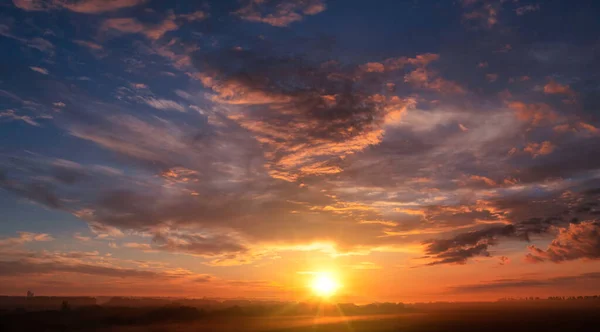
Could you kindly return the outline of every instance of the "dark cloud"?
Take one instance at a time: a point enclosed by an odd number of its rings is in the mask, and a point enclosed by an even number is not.
[[[588,259],[595,260],[600,259],[600,222],[596,221],[588,221],[575,224],[571,224],[566,228],[560,228],[556,237],[550,244],[546,250],[541,249],[534,246],[529,246],[530,252],[526,257],[527,260],[532,262],[551,261],[555,263],[579,259]]]
[[[153,244],[152,247],[160,250],[178,252],[183,252],[192,254],[205,256],[238,253],[242,253],[248,250],[248,249],[230,237],[223,235],[214,235],[216,236],[193,234],[171,234],[157,233],[152,240]]]
[[[517,230],[515,226],[510,225],[504,226],[496,226],[476,231],[460,234],[450,239],[436,239],[423,242],[426,246],[425,252],[429,257],[436,260],[426,264],[428,265],[451,264],[451,263],[464,264],[470,258],[478,256],[489,256],[488,247],[497,244],[498,238],[507,237],[513,237],[517,236]]]
[[[600,165],[600,158],[594,157],[600,154],[600,142],[597,137],[585,137],[577,139],[573,138],[567,140],[563,140],[558,148],[551,154],[539,156],[529,162],[525,165],[521,165],[519,172],[514,174],[523,182],[538,182],[547,179],[569,177],[576,176],[597,169]]]
[[[500,279],[482,283],[462,285],[451,287],[448,290],[453,293],[466,293],[489,292],[494,292],[499,290],[518,289],[522,288],[531,289],[532,287],[551,288],[565,286],[571,286],[581,284],[592,286],[596,285],[600,279],[600,273],[595,272],[576,275],[543,279]]]
[[[39,203],[55,209],[61,209],[65,207],[57,195],[54,187],[48,184],[34,182],[26,184],[16,183],[12,181],[5,181],[0,182],[0,187],[19,196],[23,197],[37,203]]]
[[[321,62],[304,55],[279,54],[275,48],[264,49],[259,45],[255,50],[220,50],[213,53],[197,53],[193,60],[200,73],[195,75],[204,85],[215,93],[211,99],[222,107],[234,110],[228,117],[251,132],[265,149],[265,157],[272,163],[268,164],[270,176],[294,182],[301,175],[319,175],[340,173],[340,169],[335,166],[339,159],[380,143],[383,132],[382,125],[391,118],[399,116],[411,102],[390,94],[379,94],[385,82],[381,76],[388,70],[384,64],[380,64],[383,69],[373,72],[365,71],[363,67],[340,65],[337,61]],[[420,55],[414,58],[389,59],[386,63],[390,70],[398,70],[406,66],[424,66],[435,59],[434,55]]]
[[[22,276],[40,274],[50,274],[63,272],[112,277],[125,278],[129,277],[134,278],[165,278],[167,275],[151,271],[111,267],[81,263],[77,264],[68,264],[57,262],[50,262],[36,263],[25,260],[17,261],[0,261],[0,275],[5,276]]]
[[[533,200],[530,196],[507,198],[495,201],[489,202],[496,209],[503,211],[502,217],[514,222],[509,225],[488,227],[484,229],[456,235],[448,239],[435,239],[424,242],[426,246],[426,252],[433,261],[427,265],[451,263],[463,264],[470,258],[481,256],[490,256],[489,247],[496,245],[503,239],[513,239],[529,241],[532,234],[547,234],[557,229],[559,234],[546,251],[530,246],[531,253],[526,258],[531,261],[559,261],[586,258],[594,259],[599,257],[598,244],[600,239],[598,225],[596,221],[579,222],[591,218],[597,218],[598,196],[597,190],[591,189],[576,194],[567,190],[554,193],[549,196]]]

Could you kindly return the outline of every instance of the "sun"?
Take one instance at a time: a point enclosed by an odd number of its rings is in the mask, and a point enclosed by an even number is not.
[[[339,284],[331,274],[321,273],[316,275],[312,282],[311,287],[315,294],[321,297],[329,297],[335,294],[340,286]]]

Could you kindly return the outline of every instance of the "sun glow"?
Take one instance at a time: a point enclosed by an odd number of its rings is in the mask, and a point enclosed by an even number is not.
[[[321,297],[329,297],[335,294],[340,286],[339,284],[331,274],[321,273],[316,275],[312,282],[311,287],[315,294]]]

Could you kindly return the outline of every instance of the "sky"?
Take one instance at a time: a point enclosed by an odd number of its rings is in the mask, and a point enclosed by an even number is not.
[[[459,301],[492,300],[504,297],[589,295],[600,294],[600,37],[600,4],[593,0],[411,0],[236,0],[228,1],[92,0],[1,0],[0,5],[0,255],[0,294],[23,295],[29,289],[40,295],[153,296],[282,299],[295,301],[311,298],[310,279],[329,272],[340,286],[335,299],[361,303],[373,301]]]

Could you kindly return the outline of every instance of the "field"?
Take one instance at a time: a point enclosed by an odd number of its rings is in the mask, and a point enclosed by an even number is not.
[[[321,317],[299,316],[262,316],[258,317],[232,316],[189,318],[182,320],[173,318],[150,323],[103,320],[92,321],[88,320],[83,324],[74,324],[58,311],[52,319],[34,319],[36,313],[11,314],[0,317],[3,321],[0,327],[3,331],[94,331],[139,332],[143,331],[156,332],[190,332],[194,331],[253,332],[298,332],[302,331],[323,332],[449,332],[474,331],[504,332],[539,331],[549,332],[556,331],[596,331],[600,323],[600,311],[597,306],[587,307],[573,307],[553,308],[499,307],[437,309],[421,310],[417,312],[382,315],[332,316]]]
[[[548,332],[581,331],[595,332],[600,323],[600,311],[566,312],[562,311],[558,312],[527,311],[523,312],[502,311],[494,312],[451,312],[437,312],[406,314],[347,317],[331,317],[316,319],[312,317],[274,318],[263,317],[259,318],[227,319],[222,319],[206,322],[198,322],[182,324],[167,324],[160,326],[126,328],[118,331],[129,332],[145,331],[162,332],[220,331],[227,332],[245,331],[296,332],[310,331],[317,332],[416,332],[450,332],[473,331],[503,332],[540,331]],[[115,331],[113,328],[104,331]]]

